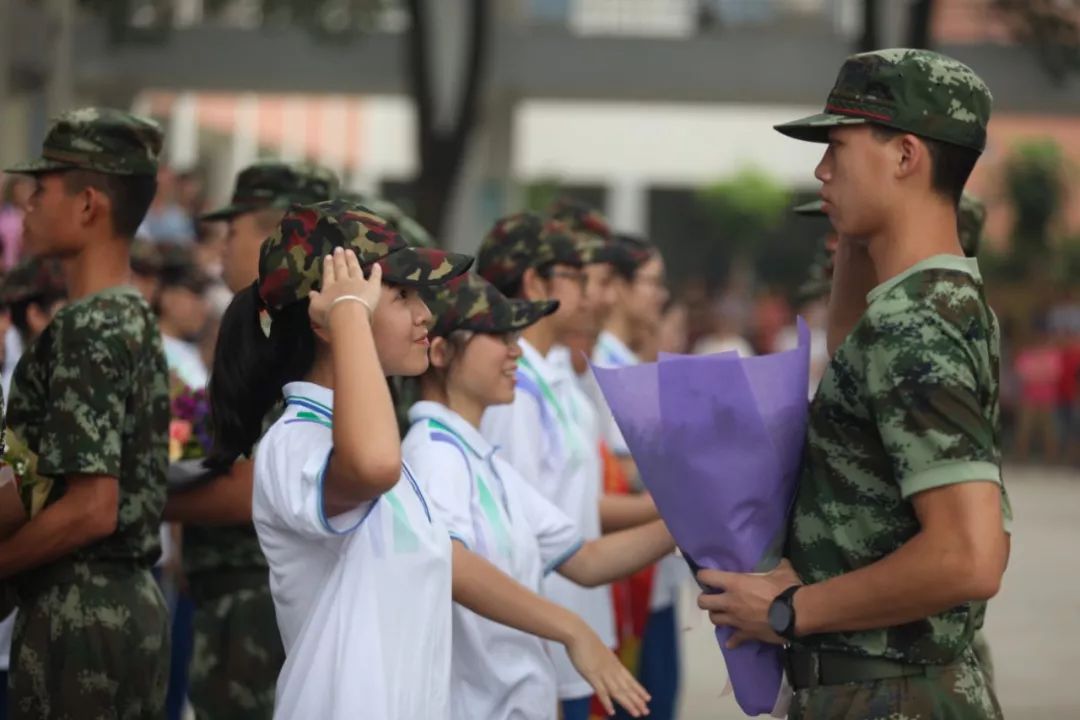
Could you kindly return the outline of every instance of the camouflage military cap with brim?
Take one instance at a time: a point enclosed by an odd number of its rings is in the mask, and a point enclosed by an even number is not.
[[[568,199],[560,199],[551,206],[548,215],[551,219],[565,223],[570,229],[579,248],[583,263],[587,264],[611,262],[613,250],[613,234],[606,218],[598,211],[581,202]]]
[[[0,283],[0,304],[8,305],[40,297],[63,297],[67,295],[66,282],[60,262],[54,259],[30,258],[19,263],[8,272]]]
[[[819,199],[802,204],[791,209],[793,213],[806,217],[827,217],[827,213],[823,210],[823,201]]]
[[[54,119],[44,140],[40,158],[8,168],[7,173],[38,174],[80,169],[115,175],[156,175],[164,135],[159,125],[153,120],[126,112],[109,108],[88,107],[65,112]]]
[[[467,273],[445,284],[424,290],[424,298],[434,317],[434,323],[429,333],[433,337],[445,337],[458,330],[464,330],[487,334],[501,334],[523,330],[556,311],[559,305],[558,300],[530,301],[508,298],[489,282],[474,273]]]
[[[258,290],[261,301],[271,311],[305,298],[321,286],[323,259],[337,247],[352,249],[365,270],[377,262],[382,268],[384,281],[391,284],[421,287],[442,284],[465,272],[473,262],[472,257],[426,248],[413,248],[380,217],[361,205],[342,200],[333,200],[312,205],[294,206],[288,210],[275,231],[264,241],[260,251]]]
[[[776,126],[776,130],[793,138],[814,142],[828,142],[829,129],[840,126],[872,123],[982,152],[986,143],[987,125],[991,114],[992,96],[984,81],[968,66],[944,55],[926,50],[899,48],[852,55],[844,62],[822,113]]]
[[[339,182],[337,176],[327,168],[307,163],[292,164],[280,161],[260,161],[244,169],[238,175],[230,204],[199,217],[203,221],[226,221],[243,214],[269,208],[285,210],[294,204],[312,204],[329,200],[339,193]]]
[[[409,215],[397,204],[383,198],[366,196],[360,193],[345,192],[338,194],[339,198],[355,202],[371,210],[386,220],[388,224],[402,236],[410,246],[432,248],[437,247],[434,239],[427,229]]]
[[[541,269],[557,264],[562,264],[580,267],[583,263],[580,248],[569,225],[561,221],[552,219],[545,222],[538,214],[522,212],[499,219],[482,241],[477,260],[477,273],[503,291],[517,283],[528,268]]]
[[[976,257],[980,248],[986,217],[986,209],[984,203],[977,197],[966,192],[962,196],[957,210],[958,234],[962,250],[967,257]]]

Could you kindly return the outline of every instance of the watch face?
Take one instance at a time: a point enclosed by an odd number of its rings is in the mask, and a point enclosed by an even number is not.
[[[779,635],[783,635],[788,629],[791,623],[792,615],[792,610],[790,606],[787,602],[775,601],[770,606],[768,612],[768,618],[769,624],[772,630]]]

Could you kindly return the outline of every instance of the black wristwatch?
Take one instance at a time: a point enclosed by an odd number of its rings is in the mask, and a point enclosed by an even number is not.
[[[785,590],[774,599],[768,610],[768,621],[771,628],[775,633],[789,642],[794,641],[795,637],[796,616],[793,601],[794,595],[802,586],[796,585]]]

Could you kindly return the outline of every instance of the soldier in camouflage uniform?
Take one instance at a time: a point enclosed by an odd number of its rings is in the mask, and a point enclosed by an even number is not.
[[[1011,510],[1001,477],[998,414],[999,328],[988,306],[976,260],[963,257],[955,220],[963,185],[984,145],[992,98],[984,83],[966,66],[938,54],[920,50],[886,50],[854,56],[844,63],[824,113],[777,127],[791,137],[830,144],[816,172],[829,218],[844,242],[864,247],[879,284],[868,296],[866,311],[836,351],[811,407],[803,469],[787,537],[787,561],[766,577],[704,571],[698,579],[726,592],[698,599],[717,625],[735,627],[734,645],[748,638],[787,645],[787,675],[795,691],[790,718],[928,719],[1001,718],[997,699],[971,645],[987,600],[997,592],[1008,556]]]
[[[327,168],[307,163],[292,164],[280,161],[261,161],[246,168],[238,174],[232,199],[228,205],[200,217],[202,222],[219,221],[228,223],[228,232],[223,262],[223,274],[225,282],[234,293],[251,284],[257,277],[259,249],[263,241],[275,228],[290,205],[316,203],[336,197],[339,193],[339,181],[336,175]]]
[[[149,306],[127,282],[130,242],[156,190],[157,159],[164,138],[154,122],[116,110],[87,108],[61,114],[47,133],[41,158],[10,170],[32,175],[37,185],[25,217],[26,246],[34,257],[63,259],[71,300],[27,351],[15,371],[7,422],[39,457],[38,471],[55,479],[45,508],[0,546],[0,577],[14,579],[19,607],[11,655],[9,716],[15,718],[162,718],[168,668],[168,610],[149,569],[160,555],[158,528],[164,503],[169,415],[166,365],[157,324]]]
[[[273,715],[275,683],[285,658],[269,588],[267,565],[251,521],[251,461],[240,460],[227,472],[202,485],[172,493],[166,507],[166,519],[183,523],[183,567],[195,605],[193,650],[189,675],[189,698],[199,720],[267,720]],[[224,259],[224,275],[235,292],[258,277],[258,249],[266,235],[270,234],[290,205],[327,200],[338,191],[338,180],[332,172],[316,165],[260,162],[240,172],[231,204],[202,218],[230,222],[229,246]]]

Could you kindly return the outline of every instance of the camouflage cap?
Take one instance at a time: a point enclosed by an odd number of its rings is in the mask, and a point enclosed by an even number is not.
[[[88,107],[65,112],[55,118],[44,140],[41,158],[8,168],[7,172],[27,174],[35,174],[80,169],[115,175],[156,175],[164,136],[159,125],[153,120],[110,108]]]
[[[613,236],[605,255],[606,259],[623,278],[632,279],[637,271],[658,253],[656,246],[643,238],[632,235],[619,233]]]
[[[966,257],[975,257],[978,253],[981,242],[986,216],[986,209],[984,203],[977,197],[966,192],[962,194],[957,213],[959,241]]]
[[[588,264],[604,262],[611,262],[613,250],[613,235],[607,220],[600,212],[581,202],[569,199],[560,199],[553,204],[549,210],[549,217],[566,224],[570,229],[579,248],[583,263]]]
[[[823,201],[819,199],[802,204],[791,209],[793,213],[806,217],[827,217],[827,213],[823,211]]]
[[[66,296],[66,283],[60,263],[56,260],[39,258],[32,258],[21,262],[9,271],[0,282],[0,304],[7,305],[43,296],[56,297]]]
[[[428,231],[417,221],[405,213],[403,209],[394,202],[381,198],[365,196],[359,193],[342,192],[337,197],[351,201],[368,208],[381,217],[385,219],[388,225],[402,236],[410,246],[432,248],[437,247],[434,239]]]
[[[872,123],[969,148],[980,152],[985,148],[987,125],[991,114],[992,96],[986,85],[968,66],[938,53],[916,49],[888,49],[851,56],[844,62],[822,113],[776,126],[777,131],[794,138],[814,142],[828,142],[828,131],[835,126]]]
[[[509,299],[488,281],[473,273],[466,273],[444,285],[425,289],[424,298],[435,319],[429,334],[434,337],[445,337],[457,330],[465,330],[488,334],[499,334],[522,330],[556,311],[559,305],[558,301],[529,301],[517,299]]]
[[[275,231],[264,241],[260,251],[258,290],[264,306],[273,310],[303,299],[321,285],[323,258],[337,247],[353,249],[364,268],[378,262],[382,268],[384,281],[398,285],[425,286],[442,284],[465,272],[472,264],[472,257],[432,249],[413,248],[380,217],[361,205],[343,200],[332,200],[311,205],[298,205],[290,208]]]
[[[584,264],[581,252],[570,228],[566,223],[556,220],[543,221],[537,214],[522,212],[502,218],[496,222],[481,244],[477,260],[477,273],[500,289],[507,289],[519,280],[528,268],[542,268],[556,263],[577,266]]]
[[[275,208],[284,210],[294,204],[312,204],[332,199],[337,195],[339,188],[338,178],[331,170],[314,164],[304,163],[291,164],[280,161],[261,161],[246,168],[238,174],[231,202],[224,207],[201,216],[201,221],[219,221],[228,220],[242,214],[265,208]]]

